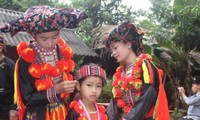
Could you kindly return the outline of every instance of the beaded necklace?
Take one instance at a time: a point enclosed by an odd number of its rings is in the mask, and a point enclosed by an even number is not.
[[[35,45],[34,43],[34,48],[36,51],[38,55],[42,61],[42,63],[50,62],[51,64],[51,61],[58,61],[58,59],[56,51],[56,46],[51,50],[49,50],[42,48],[41,47],[37,42]]]
[[[78,119],[79,120],[91,120],[90,115],[85,106],[83,102],[79,99],[78,101],[72,101],[70,105],[70,108],[72,108],[80,115]],[[97,105],[95,102],[94,105],[95,105],[98,118],[98,120],[108,120],[108,118],[106,114],[106,110],[105,110],[104,106]]]
[[[43,64],[47,63],[51,65],[51,66],[55,66],[58,60],[56,49],[58,47],[54,46],[56,47],[52,47],[54,48],[50,50],[42,48],[38,43],[34,43],[36,44],[33,44],[34,49],[35,49],[37,55],[36,56],[38,55],[39,56],[36,61],[38,63],[43,63]],[[62,81],[61,73],[60,75],[53,77],[51,77],[54,85],[55,84],[56,84]]]
[[[51,52],[41,48],[37,43],[33,43],[32,46],[32,48],[28,46],[28,43],[24,42],[19,44],[18,48],[17,46],[18,53],[23,59],[31,64],[28,70],[29,70],[30,75],[36,79],[35,81],[35,85],[38,91],[45,90],[53,86],[53,78],[58,79],[57,81],[59,81],[59,77],[61,74],[62,73],[63,75],[62,80],[73,80],[73,78],[71,74],[69,73],[74,69],[74,65],[75,65],[72,59],[73,53],[72,49],[66,44],[65,44],[64,40],[60,38],[58,41],[58,45],[60,46],[60,52],[62,57],[63,55],[63,59],[59,60],[58,59],[56,51],[56,45]],[[45,59],[45,56],[55,56],[51,59]],[[53,62],[51,61],[55,61],[54,65],[49,63]],[[36,57],[38,56],[39,58]]]

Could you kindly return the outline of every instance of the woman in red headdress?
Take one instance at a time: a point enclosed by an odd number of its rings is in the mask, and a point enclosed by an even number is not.
[[[14,98],[19,110],[19,119],[30,120],[65,120],[67,113],[66,100],[69,96],[69,93],[73,92],[75,88],[77,81],[73,81],[73,77],[70,73],[74,68],[74,63],[72,59],[73,54],[73,50],[68,46],[60,36],[60,29],[65,27],[66,28],[76,28],[79,22],[87,17],[85,13],[81,11],[73,9],[62,9],[52,8],[48,6],[33,6],[28,9],[23,15],[23,16],[9,23],[0,29],[3,32],[10,32],[11,36],[15,35],[20,31],[26,32],[32,35],[34,39],[31,43],[22,42],[17,46],[17,50],[20,57],[17,61],[15,67],[15,93]]]
[[[159,69],[153,64],[151,56],[143,53],[142,35],[143,37],[144,33],[139,30],[136,26],[128,22],[119,25],[113,29],[110,34],[108,34],[106,43],[107,47],[109,47],[111,51],[111,56],[115,58],[117,62],[121,63],[121,66],[118,67],[114,75],[112,84],[113,88],[112,93],[113,91],[113,98],[110,103],[107,109],[107,113],[109,117],[109,120],[154,120],[152,119],[161,120],[169,120],[169,115],[166,96],[162,84],[162,80],[161,76],[163,71]],[[160,107],[161,100],[163,106]]]

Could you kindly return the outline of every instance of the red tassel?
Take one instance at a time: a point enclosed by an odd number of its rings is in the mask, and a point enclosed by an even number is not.
[[[154,112],[154,116],[155,120],[170,120],[169,110],[168,107],[168,103],[166,95],[163,84],[162,83],[162,77],[163,71],[160,69],[158,69],[160,84],[159,90],[158,97],[156,104],[155,110]]]
[[[45,116],[46,119],[44,120],[50,120],[49,115],[49,111],[46,111]]]

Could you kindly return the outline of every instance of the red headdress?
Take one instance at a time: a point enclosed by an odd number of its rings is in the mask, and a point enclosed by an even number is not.
[[[93,64],[88,64],[90,65],[85,65],[80,68],[80,69],[76,71],[75,75],[75,79],[78,80],[80,79],[91,75],[98,76],[104,79],[105,81],[106,77],[106,74],[105,70],[98,66],[99,65]]]
[[[10,32],[11,36],[13,36],[19,32],[22,31],[26,32],[30,34],[35,33],[46,32],[51,31],[58,30],[62,28],[76,28],[81,20],[82,20],[88,17],[87,16],[85,12],[79,10],[73,9],[59,8],[54,8],[44,5],[42,6],[33,6],[28,9],[27,10],[22,16],[15,20],[11,22],[0,28],[2,32],[6,32],[4,33]]]

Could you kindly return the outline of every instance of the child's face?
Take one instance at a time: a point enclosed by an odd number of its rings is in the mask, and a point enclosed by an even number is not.
[[[200,84],[192,84],[192,92],[195,93],[200,92]]]
[[[41,46],[42,47],[46,49],[49,49],[54,48],[58,41],[59,35],[59,30],[55,30],[57,31],[45,32],[36,34],[35,37],[36,40]]]
[[[99,97],[102,91],[102,84],[103,86],[102,79],[100,77],[94,76],[90,76],[88,77],[83,81],[81,85],[79,83],[77,87],[77,88],[80,92],[82,99],[83,102],[95,102]]]

